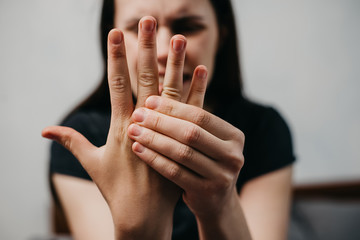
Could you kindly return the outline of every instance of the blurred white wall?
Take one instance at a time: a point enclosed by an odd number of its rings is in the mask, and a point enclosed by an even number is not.
[[[360,21],[360,2],[356,0],[315,0],[293,1],[279,0],[267,1],[235,0],[235,7],[237,12],[245,90],[251,98],[273,105],[281,112],[288,122],[293,133],[297,159],[295,179],[297,183],[351,179],[360,177],[360,154],[358,150],[360,131],[359,83],[360,69],[360,33],[358,25]],[[0,0],[0,134],[0,239],[13,240],[29,239],[39,236],[46,236],[49,232],[49,195],[47,181],[48,152],[49,142],[40,137],[41,129],[48,125],[56,124],[67,112],[93,89],[100,79],[102,68],[99,45],[98,28],[101,1],[97,0],[31,0]]]
[[[360,151],[358,151],[360,142],[360,44],[360,0],[311,0],[299,1],[277,0],[268,1],[264,0],[235,0],[240,34],[240,39],[243,73],[245,80],[245,90],[253,99],[275,105],[289,122],[293,134],[297,159],[295,171],[295,182],[302,182],[345,180],[349,179],[360,178]]]
[[[0,239],[7,240],[21,240],[48,235],[50,227],[49,216],[49,192],[47,177],[49,141],[41,138],[40,133],[45,126],[57,124],[66,113],[95,87],[100,79],[102,68],[98,31],[101,0],[30,0],[0,0],[0,101],[1,117],[0,134]]]

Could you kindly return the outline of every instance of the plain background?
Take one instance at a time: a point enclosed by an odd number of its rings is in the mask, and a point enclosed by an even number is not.
[[[295,168],[295,183],[324,182],[360,179],[360,168],[359,138],[360,134],[360,85],[359,81],[360,71],[360,2],[356,0],[307,0],[299,1],[277,0],[269,1],[235,0],[235,6],[238,23],[241,60],[246,93],[253,99],[276,107],[288,122],[293,134],[297,162]],[[49,141],[40,137],[41,129],[48,125],[57,124],[68,111],[94,89],[101,78],[102,68],[98,32],[101,0],[31,0],[0,0],[0,7],[0,147],[0,239],[9,240],[28,239],[48,235],[50,227],[49,217],[50,199],[47,177]]]

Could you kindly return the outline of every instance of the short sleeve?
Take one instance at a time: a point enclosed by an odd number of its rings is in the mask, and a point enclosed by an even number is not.
[[[238,183],[239,187],[249,180],[264,174],[274,171],[291,164],[296,160],[293,151],[293,147],[292,140],[289,128],[285,121],[276,110],[270,107],[263,107],[262,113],[257,115],[258,119],[255,121],[256,123],[248,133],[247,135],[245,132],[245,144],[244,151],[245,163],[240,173]]]
[[[73,128],[85,136],[90,142],[96,146],[100,146],[104,145],[106,141],[109,124],[109,118],[99,113],[93,112],[77,112],[72,115],[65,120],[61,125]],[[50,174],[54,173],[58,173],[68,175],[85,179],[90,180],[92,179],[90,177],[73,154],[61,145],[54,141],[51,146],[50,153]]]

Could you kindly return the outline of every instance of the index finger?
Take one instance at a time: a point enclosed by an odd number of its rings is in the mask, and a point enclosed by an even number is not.
[[[153,95],[158,95],[158,68],[157,61],[156,38],[155,34],[156,28],[156,21],[152,16],[148,16],[142,18],[139,23],[138,49],[138,61],[137,68],[138,66],[137,93],[137,106],[143,106],[145,101],[148,96]]]
[[[133,110],[132,94],[128,69],[125,48],[124,38],[123,34],[120,30],[116,29],[112,29],[109,33],[108,38],[108,78],[109,88],[111,103],[112,116],[117,117],[123,118],[127,119],[131,114]]]

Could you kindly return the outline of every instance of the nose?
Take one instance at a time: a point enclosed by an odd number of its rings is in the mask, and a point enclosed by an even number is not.
[[[159,27],[158,31],[157,32],[157,53],[158,65],[159,63],[160,67],[165,68],[168,54],[171,36],[172,36],[170,30],[164,27]]]

